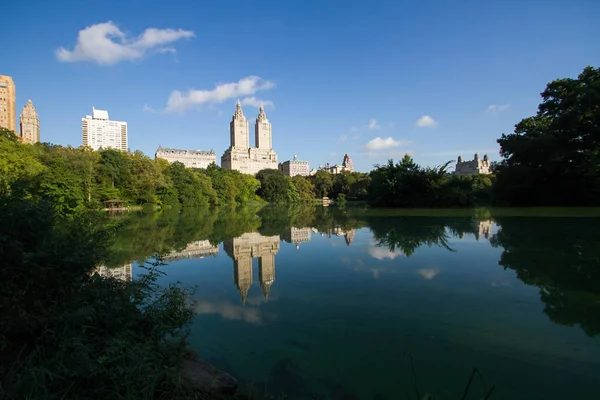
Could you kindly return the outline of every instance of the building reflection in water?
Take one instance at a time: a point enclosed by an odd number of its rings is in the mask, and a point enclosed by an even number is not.
[[[225,251],[234,261],[234,281],[240,293],[242,302],[246,302],[248,291],[252,284],[252,259],[258,257],[259,279],[265,298],[268,298],[269,290],[275,279],[275,254],[280,250],[280,238],[278,235],[274,236],[264,236],[256,232],[250,232],[236,238],[226,239],[223,243],[223,247]]]
[[[183,250],[170,252],[170,253],[163,257],[163,260],[168,261],[174,261],[183,259],[200,258],[211,255],[215,257],[217,256],[219,251],[217,246],[212,245],[209,240],[200,240],[188,244]]]
[[[132,281],[132,262],[119,267],[109,267],[102,265],[97,267],[92,273],[97,273],[101,276],[106,277],[112,277],[126,281]]]
[[[482,237],[486,239],[487,240],[489,240],[493,223],[492,220],[484,220],[482,221],[478,221],[474,222],[474,232],[476,240],[479,241]]]
[[[281,238],[288,243],[292,243],[295,244],[296,249],[300,249],[300,243],[307,242],[311,240],[312,228],[302,228],[290,227],[282,236]]]
[[[355,235],[355,230],[353,229],[347,230],[347,231],[340,227],[337,227],[329,229],[326,231],[320,232],[323,237],[331,238],[332,236],[336,236],[338,237],[343,236],[347,245],[350,246],[350,245],[354,239]]]

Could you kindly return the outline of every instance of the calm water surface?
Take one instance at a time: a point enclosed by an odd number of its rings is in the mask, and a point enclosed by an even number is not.
[[[486,386],[474,379],[468,398],[482,398],[488,388],[495,386],[491,399],[553,399],[596,398],[600,392],[600,259],[599,211],[591,210],[552,210],[384,211],[349,208],[345,210],[320,208],[264,209],[258,213],[189,211],[135,216],[114,249],[113,265],[121,265],[133,259],[142,261],[156,252],[166,253],[165,281],[179,281],[188,286],[196,285],[197,315],[192,326],[191,345],[201,357],[241,379],[258,393],[294,399],[416,399],[410,358],[414,363],[420,394],[430,393],[437,399],[460,399],[474,367],[480,371]],[[134,262],[133,277],[140,273]]]

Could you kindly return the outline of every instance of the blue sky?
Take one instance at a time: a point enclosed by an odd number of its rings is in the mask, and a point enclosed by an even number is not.
[[[42,141],[81,146],[81,119],[94,107],[108,110],[111,119],[128,122],[130,147],[152,156],[157,147],[215,150],[219,159],[229,144],[228,126],[238,98],[245,101],[244,112],[252,127],[261,101],[273,126],[273,144],[281,162],[295,155],[316,165],[341,162],[344,153],[351,155],[358,170],[367,171],[374,165],[410,152],[419,164],[437,165],[460,155],[470,159],[475,151],[498,160],[496,138],[511,131],[517,121],[534,113],[547,82],[558,77],[575,77],[586,65],[600,66],[600,3],[589,0],[531,0],[311,1],[126,1],[12,1],[3,6],[5,16],[0,27],[1,60],[0,73],[14,76],[19,111],[30,98],[40,114]]]

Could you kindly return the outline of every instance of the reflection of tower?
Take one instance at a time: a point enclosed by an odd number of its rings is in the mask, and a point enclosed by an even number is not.
[[[355,230],[353,229],[345,233],[345,240],[348,247],[354,239],[355,235]]]
[[[279,249],[280,236],[263,236],[256,232],[249,232],[237,238],[224,240],[224,250],[234,261],[234,281],[240,291],[242,302],[245,303],[249,288],[252,284],[252,258],[259,258],[259,280],[263,290],[263,294],[267,297],[271,286],[275,278],[275,255]]]
[[[270,290],[270,288],[275,279],[275,261],[274,254],[270,254],[259,257],[259,279],[263,292],[264,297],[267,298]]]
[[[475,223],[475,234],[476,240],[478,240],[479,241],[482,236],[486,239],[489,240],[490,235],[491,233],[492,221],[490,220],[485,220],[483,221],[479,221]]]
[[[247,294],[249,289],[252,284],[252,258],[248,256],[243,256],[239,258],[234,260],[234,282],[238,288],[239,293],[240,292],[242,304],[246,302]]]

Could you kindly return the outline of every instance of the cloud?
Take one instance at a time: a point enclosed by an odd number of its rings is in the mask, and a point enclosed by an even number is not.
[[[379,125],[377,119],[371,118],[367,127],[370,130],[379,130],[381,127],[381,125]]]
[[[148,105],[149,104],[144,104],[142,108],[142,111],[147,112],[154,113],[158,112],[153,108]]]
[[[419,275],[421,275],[424,279],[428,280],[432,280],[433,279],[440,273],[439,269],[435,268],[431,269],[420,269],[417,271]]]
[[[394,251],[388,250],[390,249],[386,247],[375,246],[368,248],[368,253],[374,258],[379,260],[390,259],[392,260],[398,257],[404,256],[404,254],[401,250]]]
[[[133,61],[141,58],[150,50],[154,49],[160,53],[174,53],[175,49],[163,46],[181,39],[195,37],[194,32],[180,29],[164,29],[148,28],[139,37],[130,37],[118,28],[111,20],[107,22],[91,25],[79,31],[76,45],[72,50],[68,50],[63,47],[58,48],[55,53],[59,61],[68,62],[90,61],[102,65],[113,65],[123,61]]]
[[[345,142],[347,140],[348,136],[346,135],[342,135],[339,137],[339,141],[341,142]]]
[[[392,148],[407,144],[408,142],[399,141],[394,139],[395,138],[389,137],[384,139],[380,137],[376,137],[365,144],[364,148],[367,150],[383,150]]]
[[[246,97],[241,100],[241,104],[246,107],[246,105],[258,108],[261,106],[265,107],[269,107],[273,108],[274,107],[274,103],[273,102],[269,100],[265,100],[257,99],[257,98],[253,96],[251,97]]]
[[[197,314],[216,314],[225,319],[236,320],[241,320],[248,323],[255,324],[262,324],[262,318],[259,309],[257,308],[244,307],[235,305],[228,303],[213,303],[205,301],[198,301],[195,305],[195,310]]]
[[[501,105],[497,105],[493,104],[489,106],[488,105],[487,110],[488,112],[493,113],[499,112],[508,109],[510,105],[509,104]]]
[[[210,90],[189,90],[185,95],[178,91],[173,91],[168,100],[166,110],[172,112],[181,112],[195,105],[199,105],[207,103],[220,103],[226,100],[239,97],[252,95],[259,91],[268,90],[274,87],[274,83],[263,79],[257,76],[249,76],[239,80],[238,82],[233,82],[216,85],[214,89]]]
[[[421,117],[416,121],[416,125],[420,127],[434,127],[438,125],[438,122],[436,121],[431,117],[427,115],[425,115]]]

